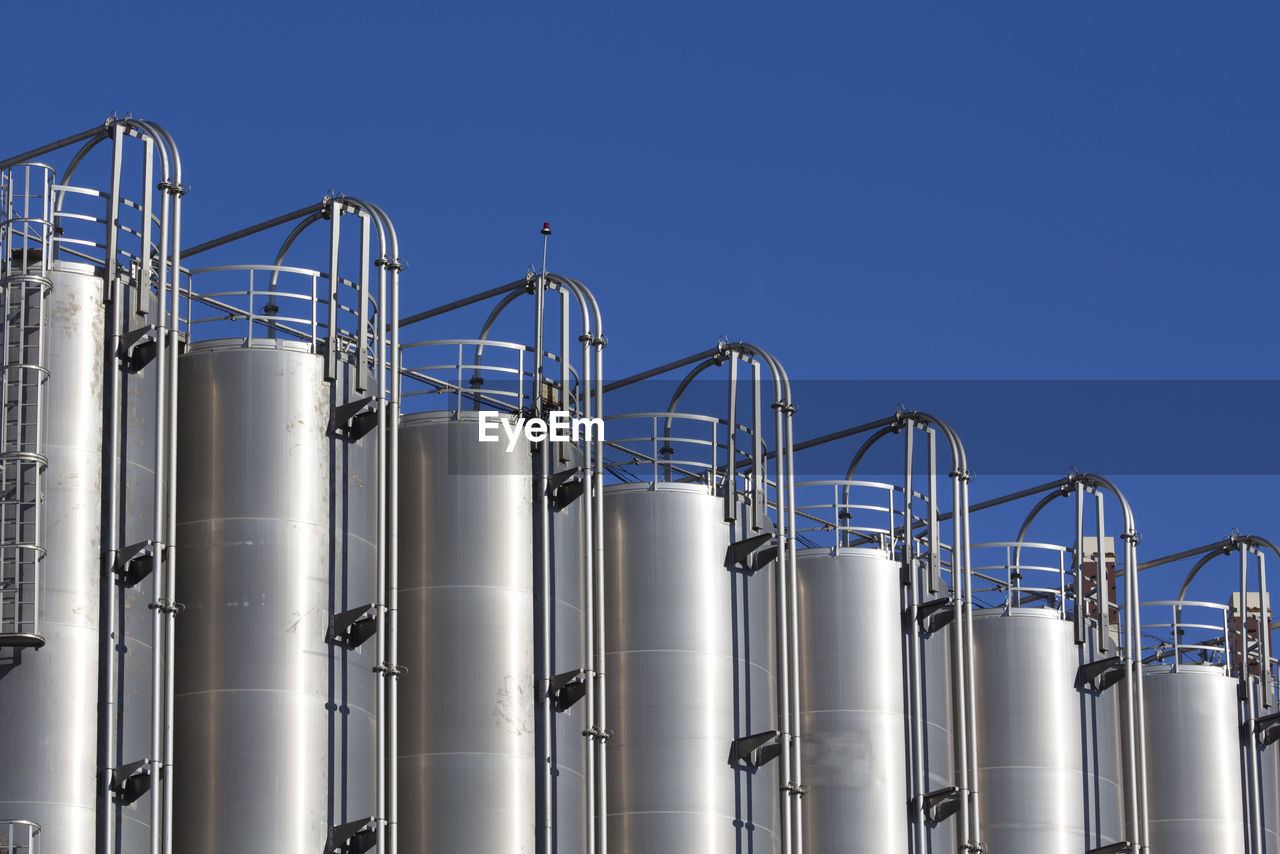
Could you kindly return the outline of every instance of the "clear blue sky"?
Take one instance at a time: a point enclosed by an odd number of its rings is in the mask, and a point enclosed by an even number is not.
[[[406,312],[513,279],[538,258],[538,225],[549,219],[555,228],[550,267],[584,280],[600,297],[611,342],[606,358],[614,377],[710,345],[721,334],[762,343],[803,379],[1275,379],[1280,122],[1276,93],[1280,12],[1273,7],[1205,3],[1037,4],[368,3],[99,3],[74,9],[34,3],[6,10],[7,154],[86,127],[115,110],[158,120],[180,141],[188,184],[186,244],[316,200],[331,187],[378,202],[394,217],[408,264]],[[1167,476],[1119,478],[1137,508],[1147,557],[1215,539],[1234,526],[1280,538],[1279,477],[1176,477],[1176,453]],[[1272,442],[1272,424],[1250,419],[1243,401],[1238,415],[1241,452]],[[854,399],[800,402],[859,422],[881,416]],[[979,476],[974,500],[1028,480]],[[1088,418],[1088,400],[1062,401],[1061,419]],[[1067,450],[1053,474],[1091,463]],[[1004,539],[1010,532],[975,526],[975,539]]]

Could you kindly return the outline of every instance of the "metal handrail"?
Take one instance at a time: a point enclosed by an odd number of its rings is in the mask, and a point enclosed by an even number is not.
[[[339,276],[339,294],[348,298],[330,299],[328,286],[329,274],[315,269],[275,264],[232,264],[185,270],[186,286],[181,289],[185,304],[180,329],[194,341],[218,338],[273,339],[283,336],[305,343],[316,353],[329,340],[331,328],[336,324],[336,338],[340,345],[339,356],[350,358],[359,346],[361,310],[358,285]],[[364,361],[371,366],[376,358],[378,321],[376,300],[367,300]],[[221,283],[226,274],[247,274],[247,287],[200,290],[198,285],[214,276]]]
[[[33,821],[22,819],[5,819],[0,821],[0,854],[38,854],[39,847],[38,838],[42,831],[41,825]],[[18,837],[15,833],[22,834]]]
[[[800,482],[795,484],[798,497],[795,509],[798,516],[815,524],[798,526],[796,533],[817,545],[819,536],[838,553],[848,549],[869,548],[880,549],[901,558],[904,544],[904,532],[915,527],[905,524],[905,517],[909,511],[914,523],[928,517],[917,515],[917,506],[908,511],[904,486],[873,481],[844,479],[831,479]],[[927,509],[928,497],[913,490],[912,497]],[[830,500],[818,501],[814,498],[830,488]],[[920,543],[926,538],[926,533],[914,535],[915,542]],[[871,521],[861,521],[869,516]]]
[[[1140,647],[1144,664],[1158,664],[1170,661],[1175,672],[1184,664],[1199,666],[1210,665],[1220,668],[1224,674],[1229,674],[1232,667],[1232,651],[1229,606],[1216,602],[1185,600],[1161,600],[1142,603],[1142,610],[1168,608],[1171,615],[1168,621],[1156,621],[1142,620],[1143,635]],[[1193,609],[1193,622],[1183,617],[1184,609]],[[1187,660],[1188,651],[1199,652],[1199,660]],[[1216,614],[1220,618],[1212,619],[1211,614]]]
[[[454,411],[490,409],[517,413],[531,405],[536,372],[533,346],[490,339],[438,339],[402,345],[401,378],[413,384],[401,393],[405,403],[414,402],[418,405],[405,411]],[[570,364],[565,367],[572,386],[567,391],[561,390],[560,410],[575,416],[583,415],[582,379],[578,369]],[[456,352],[453,358],[440,356],[429,359],[427,363],[419,364],[411,358],[419,352],[437,352],[447,348]],[[441,396],[452,405],[430,407],[422,405],[433,395]],[[546,350],[543,358],[557,364],[561,361],[558,354]],[[496,351],[497,360],[486,361],[481,355],[488,350]]]
[[[694,413],[648,411],[605,416],[607,426],[605,446],[610,454],[604,465],[616,482],[623,481],[618,472],[624,470],[649,483],[701,483],[713,494],[718,492],[728,477],[739,478],[738,466],[726,465],[729,449],[727,420],[713,416]],[[736,431],[747,440],[739,440],[734,446],[734,459],[739,462],[751,460],[751,431],[740,423]],[[769,494],[772,481],[762,477],[765,506],[773,506]],[[630,425],[627,435],[620,437],[613,434],[618,424]],[[742,490],[746,500],[750,500],[750,488]]]

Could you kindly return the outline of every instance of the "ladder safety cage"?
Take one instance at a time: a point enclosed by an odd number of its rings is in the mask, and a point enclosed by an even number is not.
[[[0,173],[0,306],[4,326],[0,333],[0,647],[40,647],[45,643],[40,631],[40,574],[46,551],[43,530],[44,480],[49,461],[44,452],[46,382],[49,376],[45,348],[46,301],[52,289],[49,273],[53,242],[52,190],[55,178],[53,167],[38,163],[22,163]]]
[[[0,854],[40,854],[40,835],[42,831],[42,826],[33,821],[18,819],[0,820]]]

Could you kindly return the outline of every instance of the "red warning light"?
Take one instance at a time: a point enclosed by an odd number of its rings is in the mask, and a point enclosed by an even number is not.
[[[549,222],[544,222],[541,230],[541,234],[545,235],[549,235],[551,232],[551,228]]]

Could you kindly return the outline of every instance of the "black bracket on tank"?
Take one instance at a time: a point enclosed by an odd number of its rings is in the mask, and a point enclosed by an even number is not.
[[[367,817],[331,827],[326,845],[326,854],[363,854],[373,848],[376,843],[376,821],[374,817]]]
[[[1088,850],[1087,854],[1133,854],[1137,850],[1134,844],[1128,841],[1121,841],[1097,848]]]
[[[923,794],[919,798],[918,808],[922,810],[928,821],[935,825],[944,821],[956,813],[960,808],[962,799],[959,787],[951,786]]]
[[[334,409],[330,425],[331,433],[353,442],[357,441],[374,429],[377,424],[377,414],[373,396],[367,396],[339,405]]]
[[[566,711],[584,697],[586,693],[585,671],[580,667],[554,676],[549,679],[547,693],[557,711],[562,712]]]
[[[129,331],[121,335],[118,351],[118,356],[125,364],[129,370],[135,372],[140,370],[148,364],[157,355],[157,327],[153,325],[145,325]]]
[[[1101,693],[1117,683],[1125,677],[1125,667],[1122,659],[1118,656],[1101,659],[1081,665],[1078,671],[1074,686],[1078,689],[1087,688],[1096,693]]]
[[[376,619],[373,613],[374,603],[369,603],[335,614],[330,618],[326,641],[343,643],[348,649],[355,650],[376,633]]]
[[[551,498],[553,506],[556,511],[563,510],[585,493],[585,477],[581,475],[582,470],[581,466],[573,466],[548,477],[548,483],[546,494]]]
[[[726,556],[726,567],[743,569],[747,574],[752,574],[774,560],[778,553],[778,546],[770,543],[775,539],[772,533],[761,533],[730,544]]]
[[[1254,725],[1254,731],[1259,744],[1264,747],[1280,741],[1280,713],[1258,718]]]
[[[146,540],[124,547],[118,551],[114,570],[124,586],[131,587],[143,580],[154,571],[156,563],[156,552],[154,540]]]
[[[949,597],[942,597],[921,603],[917,607],[917,622],[920,628],[926,635],[930,635],[947,625],[955,618],[955,609]]]
[[[731,744],[729,765],[742,765],[754,769],[761,767],[781,754],[782,745],[778,739],[780,733],[776,730],[769,730],[735,739]]]
[[[151,788],[151,760],[141,759],[111,769],[111,778],[110,789],[116,796],[118,801],[126,805],[134,803]]]

